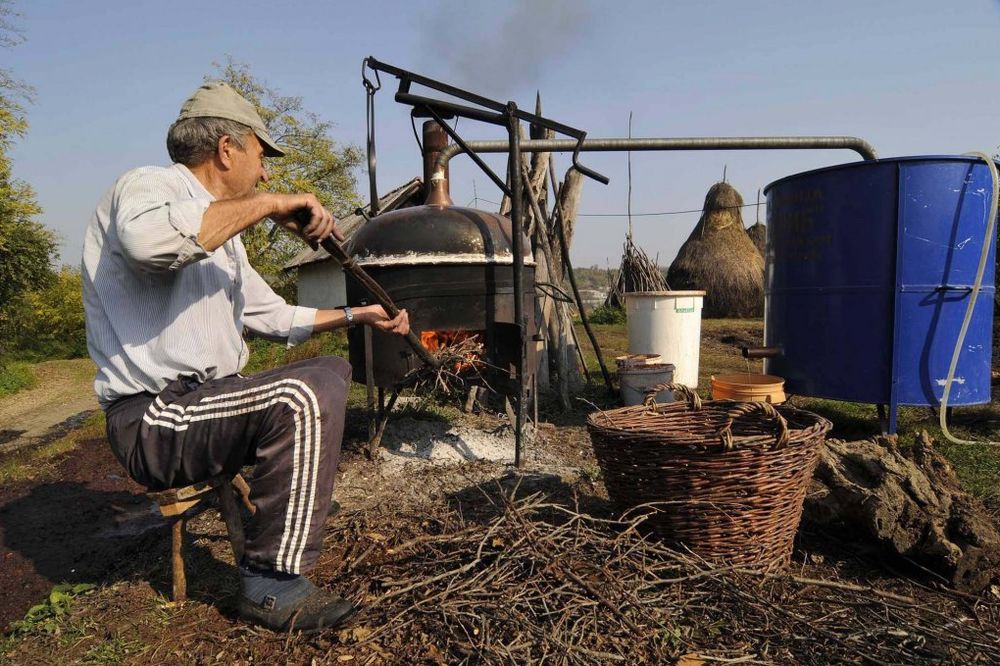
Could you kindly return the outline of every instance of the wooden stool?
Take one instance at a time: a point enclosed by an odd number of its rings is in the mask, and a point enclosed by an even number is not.
[[[241,515],[233,493],[238,493],[245,507],[253,514],[257,509],[249,500],[249,487],[240,474],[234,476],[220,475],[198,483],[183,487],[147,493],[148,497],[156,501],[163,516],[172,519],[172,589],[174,602],[186,602],[186,581],[183,556],[183,537],[187,519],[184,514],[189,509],[197,505],[211,494],[215,494],[219,501],[219,510],[226,525],[235,561],[238,567],[243,555],[245,540]]]

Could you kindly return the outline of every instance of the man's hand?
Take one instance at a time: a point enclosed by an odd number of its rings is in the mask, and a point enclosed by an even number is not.
[[[400,310],[399,315],[394,318],[389,318],[382,305],[371,305],[355,309],[360,310],[359,315],[360,322],[371,326],[385,332],[394,333],[400,335],[406,335],[410,329],[409,325],[408,314],[406,310]]]
[[[314,246],[332,234],[337,240],[342,241],[346,238],[337,227],[332,214],[323,207],[314,194],[274,194],[274,211],[270,216],[273,221],[305,239]]]

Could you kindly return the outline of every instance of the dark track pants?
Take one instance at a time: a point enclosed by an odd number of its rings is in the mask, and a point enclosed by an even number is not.
[[[294,574],[309,571],[317,559],[330,502],[343,433],[346,397],[351,375],[350,364],[337,356],[309,359],[247,377],[232,376],[199,383],[183,377],[169,384],[159,395],[143,394],[122,399],[110,406],[107,412],[108,436],[116,456],[134,479],[153,490],[189,485],[222,473],[237,473],[243,465],[255,465],[250,496],[258,510],[246,526],[245,564]]]

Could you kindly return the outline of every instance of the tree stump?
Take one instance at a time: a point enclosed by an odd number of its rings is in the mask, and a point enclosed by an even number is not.
[[[804,520],[822,528],[850,530],[852,537],[871,541],[887,552],[909,560],[939,575],[957,589],[965,592],[980,593],[1000,576],[1000,530],[981,503],[964,491],[951,465],[934,447],[932,438],[923,431],[911,447],[900,447],[893,437],[851,442],[828,440],[822,447],[811,490],[805,504]]]

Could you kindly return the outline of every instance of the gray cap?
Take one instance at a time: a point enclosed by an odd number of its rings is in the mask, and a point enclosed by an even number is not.
[[[182,105],[177,121],[198,117],[214,117],[227,119],[249,126],[260,141],[264,149],[264,155],[271,157],[280,157],[286,154],[268,134],[263,122],[254,106],[244,98],[235,90],[224,82],[214,81],[206,83],[196,90]]]

